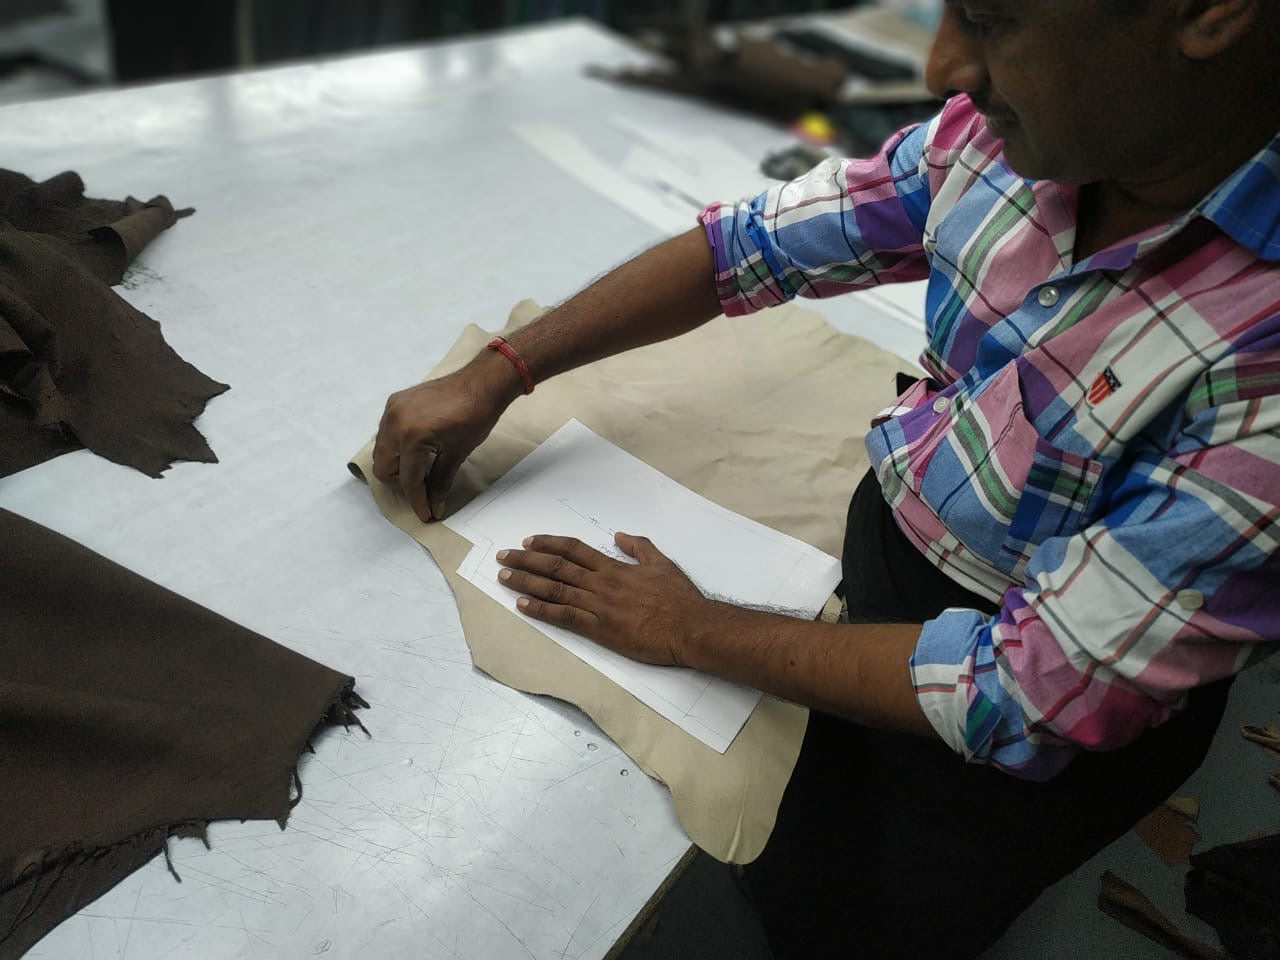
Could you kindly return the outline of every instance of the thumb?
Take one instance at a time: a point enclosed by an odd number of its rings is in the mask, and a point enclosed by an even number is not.
[[[645,537],[632,535],[621,532],[617,532],[614,537],[615,543],[624,553],[641,563],[648,563],[666,559],[665,555],[654,546],[651,540]]]
[[[438,521],[444,519],[444,510],[446,497],[464,458],[441,451],[434,462],[426,483],[427,497],[432,518]]]

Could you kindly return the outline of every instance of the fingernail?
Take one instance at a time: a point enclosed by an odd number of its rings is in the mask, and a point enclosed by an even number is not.
[[[501,581],[506,581],[510,579],[512,575],[512,571],[508,569],[502,569],[498,574],[498,579]]]
[[[505,560],[508,556],[510,551],[506,549],[504,549],[497,552],[496,557],[497,560],[501,561]]]
[[[521,609],[525,609],[529,606],[530,600],[523,597],[517,600],[517,607]]]
[[[531,546],[533,538],[531,537],[526,537],[522,542],[522,546],[527,548]]]

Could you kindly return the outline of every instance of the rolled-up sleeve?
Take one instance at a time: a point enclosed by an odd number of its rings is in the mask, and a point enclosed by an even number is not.
[[[939,129],[946,130],[947,110],[932,121],[897,133],[873,158],[858,160],[828,159],[799,179],[773,187],[751,200],[708,206],[699,217],[714,256],[717,291],[725,313],[734,317],[779,304],[798,296],[820,298],[883,283],[924,279],[930,269],[922,243],[930,202],[930,149]]]
[[[1249,395],[1249,385],[1280,380],[1280,350],[1234,366],[1227,379],[1238,394],[1227,402],[1204,407],[1190,420],[1173,450],[1139,456],[1108,496],[1104,516],[1082,531],[1043,542],[1030,557],[1024,583],[1006,591],[999,612],[991,618],[970,610],[948,610],[925,625],[910,665],[919,704],[941,737],[968,760],[991,763],[1024,778],[1044,779],[1060,771],[1080,749],[1105,750],[1123,746],[1180,710],[1190,689],[1235,673],[1253,657],[1272,651],[1280,637],[1280,444],[1280,395]]]

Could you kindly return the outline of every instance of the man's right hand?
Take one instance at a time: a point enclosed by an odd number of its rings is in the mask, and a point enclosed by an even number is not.
[[[615,269],[566,302],[517,332],[512,344],[539,382],[595,360],[685,333],[722,312],[716,289],[714,258],[702,227],[696,226]],[[374,449],[374,475],[383,482],[398,482],[419,519],[442,519],[446,494],[461,464],[488,435],[503,412],[524,390],[524,380],[511,361],[496,350],[485,349],[461,371],[391,394],[380,423]]]
[[[417,516],[425,522],[443,518],[445,497],[461,464],[488,435],[518,390],[510,391],[513,370],[505,358],[488,350],[465,369],[394,393],[389,397],[377,433],[373,454],[374,476],[386,483],[398,482]]]

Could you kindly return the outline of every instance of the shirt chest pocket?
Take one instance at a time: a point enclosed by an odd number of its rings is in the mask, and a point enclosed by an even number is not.
[[[1019,580],[1032,551],[1050,537],[1074,534],[1089,523],[1103,470],[1102,462],[1062,448],[1043,438],[1026,414],[1016,365],[1010,364],[971,394],[957,396],[940,415],[951,418],[924,470],[918,492],[955,537],[1013,580]]]

